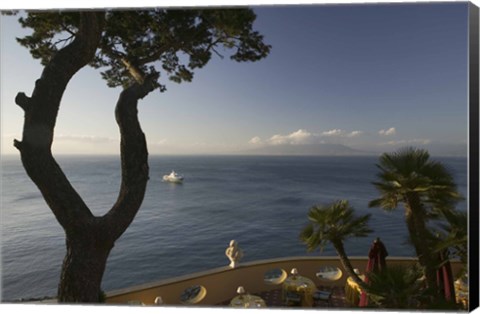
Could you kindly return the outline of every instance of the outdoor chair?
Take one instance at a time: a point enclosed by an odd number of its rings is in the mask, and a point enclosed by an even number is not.
[[[321,303],[322,302],[326,303],[329,306],[331,306],[331,301],[332,293],[329,291],[324,291],[318,290],[314,292],[313,296],[314,304],[317,305]]]
[[[289,292],[286,293],[285,298],[285,305],[288,306],[300,306],[301,304],[301,295],[297,293],[289,291]]]

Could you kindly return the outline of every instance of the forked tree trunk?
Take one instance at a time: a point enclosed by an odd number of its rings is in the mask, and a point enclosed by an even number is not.
[[[121,187],[117,201],[109,212],[102,217],[93,217],[85,221],[80,233],[72,233],[67,230],[67,253],[64,259],[58,293],[60,302],[98,302],[101,290],[101,283],[108,256],[116,241],[123,233],[133,220],[141,205],[145,194],[149,171],[148,162],[148,155],[145,138],[138,121],[137,107],[138,99],[148,94],[153,88],[152,82],[147,79],[143,85],[135,84],[123,91],[120,96],[116,108],[116,118],[121,132],[121,155],[122,177]]]
[[[153,80],[146,79],[142,84],[134,84],[121,93],[116,108],[116,118],[121,132],[121,153],[122,181],[118,198],[109,212],[102,217],[95,217],[70,183],[53,157],[51,151],[55,124],[62,96],[69,81],[75,73],[90,62],[93,58],[101,37],[104,21],[104,12],[90,12],[80,13],[80,25],[74,41],[57,53],[44,68],[41,78],[36,82],[31,98],[22,93],[17,94],[16,102],[25,112],[23,135],[22,141],[15,140],[14,144],[20,151],[22,162],[27,173],[39,189],[50,208],[65,232],[67,252],[63,263],[58,291],[58,302],[98,302],[102,278],[108,256],[115,242],[123,233],[133,220],[143,200],[148,179],[148,155],[145,138],[138,121],[137,108],[138,101],[154,89]]]
[[[81,236],[73,237],[73,239],[66,238],[66,246],[67,252],[63,262],[60,280],[58,288],[59,299],[63,302],[69,303],[88,302],[98,302],[100,297],[100,289],[103,276],[108,256],[113,245],[110,241],[103,243],[99,243],[98,239],[101,239],[101,234],[95,234],[95,232],[86,232]]]

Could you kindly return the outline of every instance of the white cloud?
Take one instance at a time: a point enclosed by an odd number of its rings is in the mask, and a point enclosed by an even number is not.
[[[378,132],[381,135],[389,136],[390,135],[395,135],[396,133],[396,129],[393,127],[390,128],[386,130],[383,129]]]
[[[168,144],[168,140],[166,139],[162,139],[157,141],[149,143],[147,144],[149,145],[158,145],[160,146]]]
[[[261,138],[257,136],[256,136],[251,139],[250,140],[248,143],[250,144],[257,145],[262,144],[263,142]]]
[[[431,143],[431,140],[427,139],[411,139],[409,140],[404,140],[390,141],[382,143],[379,144],[382,145],[389,145],[393,146],[396,145],[415,144],[419,144],[426,145]]]
[[[365,132],[357,130],[349,132],[345,130],[341,129],[334,129],[317,134],[312,133],[303,128],[298,130],[286,135],[280,134],[276,134],[266,140],[262,140],[260,137],[256,136],[252,138],[248,141],[249,144],[258,145],[264,144],[265,145],[294,145],[303,144],[326,143],[321,137],[332,137],[351,138],[359,136]]]
[[[119,142],[119,139],[117,139],[106,137],[97,136],[79,135],[67,135],[59,134],[61,135],[56,135],[54,138],[54,142],[57,141],[69,141],[87,143],[102,143],[115,142]]]
[[[314,135],[309,132],[308,131],[303,129],[300,129],[287,135],[279,135],[281,134],[274,135],[268,140],[268,144],[272,145],[291,144],[305,144],[309,143],[314,139]]]
[[[358,136],[364,133],[361,131],[357,130],[349,132],[345,130],[341,129],[331,129],[333,130],[326,131],[321,133],[322,136],[333,137],[348,137],[350,138]]]
[[[322,132],[323,137],[324,136],[341,136],[347,132],[341,129],[333,129],[328,131]]]
[[[360,135],[364,133],[361,131],[356,130],[358,131],[353,131],[345,135],[348,137],[355,137]]]

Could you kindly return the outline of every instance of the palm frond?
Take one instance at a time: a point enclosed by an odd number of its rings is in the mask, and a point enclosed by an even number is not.
[[[328,242],[343,242],[346,238],[354,236],[364,237],[373,231],[368,227],[368,222],[370,218],[370,214],[357,217],[354,214],[354,209],[350,206],[348,201],[344,200],[340,200],[327,205],[317,205],[310,208],[307,216],[310,223],[300,232],[300,238],[306,245],[309,251],[319,248],[322,250]]]
[[[417,299],[422,295],[422,285],[420,279],[422,273],[418,267],[394,266],[390,266],[381,272],[369,273],[369,283],[367,290],[370,299],[378,306],[384,308],[393,308],[402,309],[415,308]]]
[[[384,198],[381,198],[370,201],[368,205],[370,208],[375,207],[380,207],[387,211],[391,211],[397,208],[398,204],[398,200],[395,195],[394,197],[393,195],[389,197],[385,196]]]

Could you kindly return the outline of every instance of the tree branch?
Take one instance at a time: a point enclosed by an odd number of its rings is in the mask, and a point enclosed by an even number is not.
[[[114,241],[120,237],[133,220],[142,203],[146,189],[147,182],[149,178],[148,153],[145,137],[138,120],[138,111],[137,109],[138,101],[155,89],[155,83],[158,78],[158,74],[146,76],[142,84],[136,83],[122,91],[118,100],[115,113],[121,136],[121,157],[122,179],[119,195],[116,202],[112,208],[103,218],[107,229],[110,230],[110,235]]]
[[[225,58],[224,57],[223,55],[218,52],[215,48],[211,48],[214,53],[221,59]]]
[[[66,43],[65,45],[66,42],[71,42],[72,40],[75,36],[73,33],[72,35],[67,38],[60,39],[56,41],[56,42],[51,45],[55,46],[59,45],[57,44],[63,43],[63,47],[65,47]]]
[[[135,80],[140,85],[144,83],[144,73],[135,65],[130,62],[125,58],[121,58],[121,62],[123,63],[127,70],[130,74]]]
[[[15,103],[19,106],[25,111],[27,111],[29,110],[31,105],[30,98],[25,95],[25,93],[21,92],[19,93],[18,93],[15,99]]]
[[[22,141],[15,140],[14,145],[20,150],[22,162],[28,175],[37,186],[57,219],[67,233],[76,233],[90,223],[93,215],[70,183],[53,157],[51,151],[55,124],[62,96],[69,81],[75,73],[90,62],[93,58],[100,39],[104,22],[104,13],[96,12],[83,12],[81,16],[80,26],[74,41],[57,52],[45,67],[39,80],[37,80],[31,98],[27,97],[24,93],[19,93],[16,98],[16,103],[25,111],[25,115]]]

